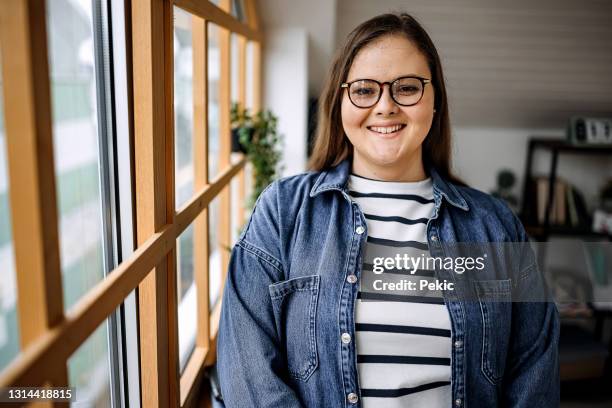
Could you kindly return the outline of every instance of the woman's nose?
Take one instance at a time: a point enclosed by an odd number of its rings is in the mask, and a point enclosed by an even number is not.
[[[382,94],[379,101],[375,106],[375,113],[378,115],[383,115],[383,116],[395,114],[399,111],[399,106],[396,104],[391,95],[391,89],[389,84],[382,84]]]

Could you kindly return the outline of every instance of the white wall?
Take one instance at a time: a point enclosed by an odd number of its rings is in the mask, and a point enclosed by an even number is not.
[[[278,131],[284,139],[282,163],[284,176],[296,174],[304,171],[306,164],[306,150],[308,87],[308,63],[307,34],[305,30],[298,28],[279,28],[266,30],[265,35],[264,62],[264,106],[278,116]]]
[[[576,113],[612,114],[612,26],[608,23],[612,10],[612,2],[590,1],[579,3],[569,0],[544,0],[535,3],[523,0],[510,4],[492,3],[486,0],[475,0],[459,4],[451,0],[429,1],[373,0],[260,0],[259,5],[262,22],[270,47],[281,42],[291,48],[289,38],[275,39],[284,36],[284,30],[303,30],[307,37],[306,58],[309,95],[318,95],[336,48],[356,25],[380,13],[403,10],[414,14],[426,27],[437,46],[443,60],[449,95],[454,138],[454,168],[469,184],[484,191],[491,191],[495,186],[495,176],[500,169],[509,168],[518,176],[517,192],[521,195],[528,137],[535,135],[563,137],[567,118]],[[289,126],[291,134],[284,132],[287,142],[284,160],[291,165],[288,174],[298,170],[306,140],[305,126],[292,117],[306,115],[307,103],[291,105],[297,112],[290,112],[282,101],[288,100],[290,89],[278,80],[271,83],[269,72],[266,78],[266,105],[278,107],[282,127]],[[612,175],[612,159],[564,156],[560,159],[560,176],[578,185],[588,199],[594,197],[608,175]],[[274,58],[266,58],[266,69],[274,69],[273,78],[298,72],[304,62],[273,51]],[[536,156],[536,172],[548,172],[549,157],[541,154]],[[304,44],[296,44],[301,50]]]
[[[612,116],[612,47],[612,2],[586,1],[579,4],[571,0],[544,0],[536,2],[521,0],[506,4],[480,0],[458,3],[452,0],[429,1],[415,0],[408,2],[401,0],[338,0],[336,45],[340,46],[349,32],[358,24],[380,13],[404,11],[411,13],[425,26],[439,51],[445,73],[453,133],[454,170],[471,186],[489,192],[495,188],[497,172],[502,169],[510,169],[518,176],[516,194],[521,197],[528,141],[531,136],[565,137],[565,125],[570,115],[585,114]],[[592,206],[606,178],[612,178],[612,158],[561,154],[559,161],[559,176],[576,185]],[[551,155],[540,153],[534,156],[534,174],[548,174]]]
[[[291,175],[304,171],[306,167],[307,141],[308,97],[319,93],[331,59],[335,42],[336,10],[336,0],[259,0],[258,5],[260,18],[265,36],[264,55],[264,106],[279,117],[279,131],[285,138],[282,161],[284,166],[283,175]]]
[[[403,11],[414,15],[426,29],[434,42],[441,58],[447,84],[452,123],[461,127],[540,128],[563,128],[570,114],[587,114],[596,116],[612,114],[612,26],[612,2],[589,0],[578,2],[574,0],[515,0],[510,2],[438,0],[434,2],[427,0],[339,0],[337,18],[337,44],[342,43],[347,34],[357,25],[381,13]]]
[[[455,128],[453,135],[453,167],[456,173],[471,186],[486,192],[490,192],[495,189],[497,172],[502,169],[512,170],[518,178],[515,192],[520,198],[524,179],[524,173],[527,156],[527,147],[529,138],[533,136],[556,138],[563,138],[565,134],[565,129],[486,128],[477,127],[473,128]],[[585,155],[561,154],[558,160],[558,177],[570,182],[580,190],[591,207],[596,204],[596,198],[606,178],[612,178],[612,161],[610,157]],[[551,154],[539,149],[534,156],[534,166],[532,171],[534,175],[549,175],[551,160]]]
[[[302,29],[308,34],[308,63],[309,95],[318,95],[325,77],[335,46],[335,36],[337,0],[259,0],[258,5],[260,18],[265,31],[281,28]]]

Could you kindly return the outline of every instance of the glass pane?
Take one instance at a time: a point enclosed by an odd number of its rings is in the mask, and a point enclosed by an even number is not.
[[[77,300],[104,277],[104,269],[102,243],[102,214],[100,190],[96,100],[97,96],[94,60],[92,2],[84,1],[48,0],[47,21],[53,114],[53,123],[56,179],[58,202],[61,261],[64,291],[64,302],[66,309],[72,307]]]
[[[221,260],[221,252],[222,248],[219,244],[219,236],[218,232],[219,226],[219,199],[217,196],[209,205],[209,278],[209,303],[211,311],[219,298],[222,275]]]
[[[79,407],[94,407],[105,408],[111,406],[110,376],[109,364],[108,333],[108,324],[104,322],[75,352],[68,360],[68,365],[69,385],[76,388],[76,401],[70,406]]]
[[[193,58],[192,35],[192,15],[177,7],[174,7],[174,73],[175,145],[176,203],[177,208],[184,204],[192,197],[194,190],[193,145]],[[194,283],[193,226],[190,225],[177,240],[177,286],[179,303],[178,307],[180,368],[182,372],[194,347],[197,327],[196,288]]]
[[[239,177],[237,176],[231,180],[230,184],[231,194],[230,205],[231,243],[232,248],[234,246],[241,231],[242,226],[238,224],[240,212],[244,210],[244,202],[239,202],[240,188]]]
[[[192,15],[177,7],[174,7],[174,100],[175,122],[175,169],[176,191],[176,204],[177,208],[183,205],[192,197],[194,189],[193,144],[193,59],[192,36]]]
[[[253,112],[254,100],[254,44],[250,40],[247,44],[246,61],[246,107],[249,111]]]
[[[243,0],[232,0],[231,5],[231,14],[239,20],[243,22],[246,22],[246,17],[244,4]]]
[[[238,35],[232,33],[230,37],[230,46],[231,52],[230,56],[231,74],[230,79],[231,96],[231,100],[232,104],[238,102],[239,98],[239,46]]]
[[[209,22],[208,25],[208,116],[209,120],[208,127],[208,161],[209,181],[214,180],[218,173],[219,169],[218,157],[219,153],[219,135],[220,131],[219,100],[220,56],[219,37],[219,27]]]
[[[7,366],[10,361],[19,353],[19,331],[17,317],[17,292],[11,231],[8,176],[7,171],[6,142],[4,128],[3,93],[2,77],[0,74],[0,371]],[[0,73],[2,68],[0,60]]]
[[[192,224],[181,234],[177,240],[177,262],[178,274],[177,285],[179,302],[178,309],[180,371],[182,372],[195,345],[197,326],[197,295],[194,277],[194,229]]]

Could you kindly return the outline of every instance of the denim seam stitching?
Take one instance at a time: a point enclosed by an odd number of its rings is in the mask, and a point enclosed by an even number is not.
[[[488,315],[488,310],[484,302],[480,301],[480,306],[482,314],[483,320],[483,344],[482,361],[482,365],[481,369],[483,373],[487,379],[492,385],[496,385],[501,378],[494,374],[492,369],[488,363],[491,357],[491,353],[489,349],[489,340],[487,335],[490,325]]]
[[[280,290],[283,292],[274,295],[270,294],[271,299],[277,300],[282,298],[289,294],[296,292],[299,292],[312,291],[316,289],[316,286],[311,286],[311,287],[295,289],[291,288],[284,290]]]
[[[269,264],[277,270],[277,271],[282,273],[283,271],[281,267],[282,263],[274,257],[261,249],[249,243],[244,239],[240,241],[235,245],[239,246],[259,259]]]
[[[291,288],[281,295],[277,296],[273,296],[270,293],[271,300],[277,300],[282,298],[289,294],[296,292],[312,292],[310,296],[309,315],[309,328],[310,326],[309,341],[310,348],[309,353],[309,360],[306,366],[299,370],[295,370],[288,367],[287,368],[289,376],[295,379],[303,382],[307,381],[317,368],[318,362],[316,347],[316,306],[318,302],[319,286],[319,278],[317,274],[316,276],[315,283],[311,284],[306,288]]]

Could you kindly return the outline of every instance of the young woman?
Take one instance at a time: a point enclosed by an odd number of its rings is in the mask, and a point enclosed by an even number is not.
[[[401,263],[404,259],[440,258],[452,252],[447,246],[457,243],[520,243],[528,240],[519,221],[502,202],[464,185],[451,174],[449,113],[440,59],[430,38],[417,21],[407,14],[385,14],[357,26],[335,58],[321,98],[318,133],[311,161],[312,172],[274,182],[260,197],[249,222],[232,253],[224,295],[218,343],[218,367],[222,392],[227,407],[524,407],[557,407],[559,399],[557,344],[560,324],[554,304],[547,301],[527,301],[530,289],[544,287],[530,250],[505,258],[491,251],[494,267],[462,272],[444,267]],[[392,284],[411,281],[414,287],[397,292]]]

